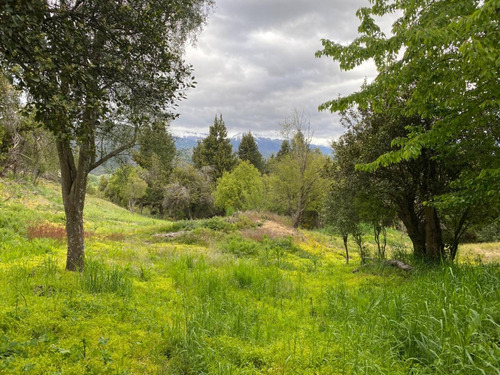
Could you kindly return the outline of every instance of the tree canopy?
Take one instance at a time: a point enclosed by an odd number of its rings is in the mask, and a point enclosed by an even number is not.
[[[369,170],[418,157],[426,147],[439,153],[474,159],[478,162],[474,170],[464,170],[453,184],[456,189],[448,194],[439,197],[444,204],[453,205],[471,204],[481,200],[498,201],[500,194],[500,157],[498,140],[500,136],[498,108],[499,59],[498,0],[469,0],[454,2],[443,0],[430,2],[425,0],[395,2],[387,0],[372,1],[372,6],[359,9],[357,14],[361,21],[359,28],[360,36],[347,46],[323,39],[323,50],[318,52],[316,56],[328,56],[339,62],[342,69],[349,70],[372,58],[376,64],[379,73],[374,81],[357,92],[322,104],[319,109],[335,111],[343,110],[355,105],[366,107],[369,101],[375,111],[394,110],[398,115],[408,117],[416,116],[433,122],[431,127],[412,127],[406,136],[394,139],[394,144],[399,147],[386,153],[364,167]],[[398,14],[390,36],[385,35],[375,21],[375,17],[382,17],[391,14]],[[405,105],[399,106],[403,98]]]
[[[134,145],[137,128],[155,119],[171,118],[176,101],[183,97],[183,90],[192,86],[191,68],[183,59],[183,46],[200,28],[205,21],[210,0],[181,1],[177,0],[133,0],[125,2],[92,0],[88,1],[6,0],[0,4],[0,67],[13,77],[16,85],[27,93],[28,106],[35,107],[37,120],[55,134],[60,163],[63,201],[65,209],[68,243],[67,270],[83,269],[84,261],[83,209],[88,172]],[[114,144],[113,150],[102,145]]]
[[[372,2],[372,6],[359,9],[357,14],[361,21],[358,31],[361,35],[347,46],[323,39],[323,49],[316,56],[328,56],[339,62],[342,69],[349,70],[370,59],[374,60],[379,73],[372,83],[363,85],[360,91],[322,104],[320,110],[343,111],[354,108],[371,112],[369,121],[388,121],[391,126],[378,125],[375,136],[382,137],[385,150],[380,153],[380,144],[363,145],[375,153],[365,152],[356,169],[386,175],[389,170],[394,174],[388,180],[401,179],[401,188],[407,202],[403,219],[411,237],[420,238],[418,245],[413,238],[415,249],[421,248],[426,256],[438,259],[445,255],[440,221],[445,218],[444,212],[455,212],[458,218],[456,225],[457,231],[452,237],[451,257],[456,250],[456,242],[469,218],[469,213],[486,202],[497,207],[500,203],[500,129],[498,125],[498,83],[499,59],[498,1],[492,0],[483,1],[471,0],[452,2],[443,0],[430,2],[425,0],[395,2],[382,0]],[[382,17],[394,13],[398,15],[389,37],[385,35],[375,21],[375,17]],[[362,142],[355,130],[346,142]]]

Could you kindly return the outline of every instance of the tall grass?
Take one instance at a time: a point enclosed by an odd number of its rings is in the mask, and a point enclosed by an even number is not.
[[[48,202],[47,206],[31,204],[27,188],[12,186],[12,191],[0,193],[12,198],[0,206],[0,374],[400,374],[499,374],[500,271],[497,265],[444,264],[434,267],[416,264],[413,273],[407,274],[390,268],[364,267],[357,273],[351,273],[359,265],[356,256],[350,265],[345,265],[341,240],[315,232],[307,232],[292,238],[269,238],[265,236],[244,236],[241,230],[258,229],[257,218],[210,219],[205,221],[170,223],[137,216],[95,198],[89,199],[86,209],[86,226],[96,234],[86,241],[87,265],[81,274],[64,271],[65,245],[58,240],[47,238],[28,238],[29,223],[38,222],[46,215],[51,223],[61,223],[60,214],[53,211],[60,193],[40,190]],[[405,241],[393,230],[390,245],[403,258]],[[166,239],[152,235],[169,231],[185,231],[185,237]]]
[[[114,293],[121,296],[130,296],[132,293],[132,282],[129,272],[121,267],[115,265],[111,266],[107,266],[102,260],[100,261],[93,259],[87,259],[82,273],[81,271],[79,280],[82,290],[91,293]]]

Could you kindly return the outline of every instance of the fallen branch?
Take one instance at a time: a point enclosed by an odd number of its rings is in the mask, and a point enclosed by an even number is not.
[[[413,267],[398,260],[392,259],[384,261],[384,263],[394,267],[396,267],[405,271],[408,272],[413,270]]]

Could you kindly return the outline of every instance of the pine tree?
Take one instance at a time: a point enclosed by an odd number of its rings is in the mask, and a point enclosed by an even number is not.
[[[264,169],[264,161],[253,136],[250,131],[249,133],[242,136],[241,142],[238,149],[238,157],[243,161],[248,161],[254,166],[262,173]]]
[[[279,160],[290,153],[290,144],[288,140],[283,140],[281,147],[276,156],[276,160],[277,158]]]
[[[209,127],[209,135],[200,142],[198,140],[198,145],[194,148],[192,160],[196,167],[199,168],[206,166],[211,166],[214,170],[214,177],[217,178],[221,177],[224,171],[231,171],[236,162],[236,158],[234,154],[228,137],[227,136],[227,130],[221,114],[219,118],[215,117],[213,125]]]

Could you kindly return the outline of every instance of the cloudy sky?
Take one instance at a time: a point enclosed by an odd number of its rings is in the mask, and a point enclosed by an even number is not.
[[[216,0],[216,7],[206,26],[198,38],[196,46],[188,48],[186,58],[194,67],[197,87],[187,92],[187,99],[181,102],[179,109],[180,117],[172,125],[173,134],[181,134],[186,131],[206,133],[216,114],[222,114],[230,135],[251,130],[255,134],[273,136],[279,135],[280,124],[296,110],[308,115],[316,142],[326,144],[343,132],[338,116],[327,112],[317,112],[318,105],[333,98],[358,90],[365,78],[372,79],[376,72],[370,63],[348,72],[341,72],[337,63],[327,58],[316,59],[314,53],[321,48],[321,38],[347,43],[355,37],[359,22],[354,13],[361,6],[367,5],[367,0]]]

